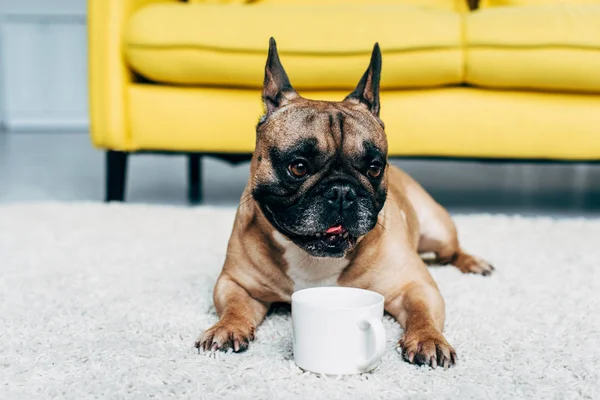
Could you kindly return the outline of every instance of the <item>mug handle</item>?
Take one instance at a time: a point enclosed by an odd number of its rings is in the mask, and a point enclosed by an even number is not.
[[[386,346],[385,330],[384,329],[383,324],[380,318],[368,318],[360,321],[359,323],[359,327],[364,330],[371,329],[373,330],[375,338],[375,350],[373,356],[365,360],[358,365],[358,369],[364,372],[366,372],[370,366],[376,362],[382,357],[385,352]]]

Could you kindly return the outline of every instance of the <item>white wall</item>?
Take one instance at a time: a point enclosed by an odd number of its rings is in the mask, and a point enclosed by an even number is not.
[[[87,65],[86,0],[0,0],[0,119],[10,131],[70,130],[87,131],[88,122]]]

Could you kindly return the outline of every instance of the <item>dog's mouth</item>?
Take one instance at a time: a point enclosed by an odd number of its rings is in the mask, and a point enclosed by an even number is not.
[[[339,244],[345,241],[351,242],[356,238],[349,233],[342,225],[337,225],[329,228],[323,232],[319,232],[313,235],[304,237],[308,240],[319,240],[328,245],[334,245]]]
[[[354,248],[358,241],[358,237],[352,234],[341,224],[333,225],[323,231],[308,235],[295,233],[284,227],[277,219],[268,206],[266,206],[267,215],[271,222],[280,232],[286,236],[297,245],[313,256],[318,257],[343,257],[346,253]]]
[[[322,232],[318,232],[313,235],[303,235],[287,234],[290,239],[310,253],[314,253],[314,255],[340,257],[355,246],[358,238],[350,233],[341,225],[335,225]]]

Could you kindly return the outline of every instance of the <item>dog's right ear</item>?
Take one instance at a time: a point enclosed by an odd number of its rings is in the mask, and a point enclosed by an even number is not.
[[[268,56],[265,68],[265,73],[263,91],[263,102],[265,106],[266,113],[262,120],[267,118],[278,108],[288,103],[298,96],[291,84],[287,75],[280,61],[275,40],[271,37],[269,43],[269,49]]]

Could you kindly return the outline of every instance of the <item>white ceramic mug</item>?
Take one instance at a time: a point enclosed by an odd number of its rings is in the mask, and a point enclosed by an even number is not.
[[[382,321],[384,309],[384,297],[378,293],[362,289],[342,287],[318,287],[296,291],[292,296],[293,350],[295,363],[304,370],[331,375],[354,374],[367,372],[377,367],[386,347],[385,333]]]

